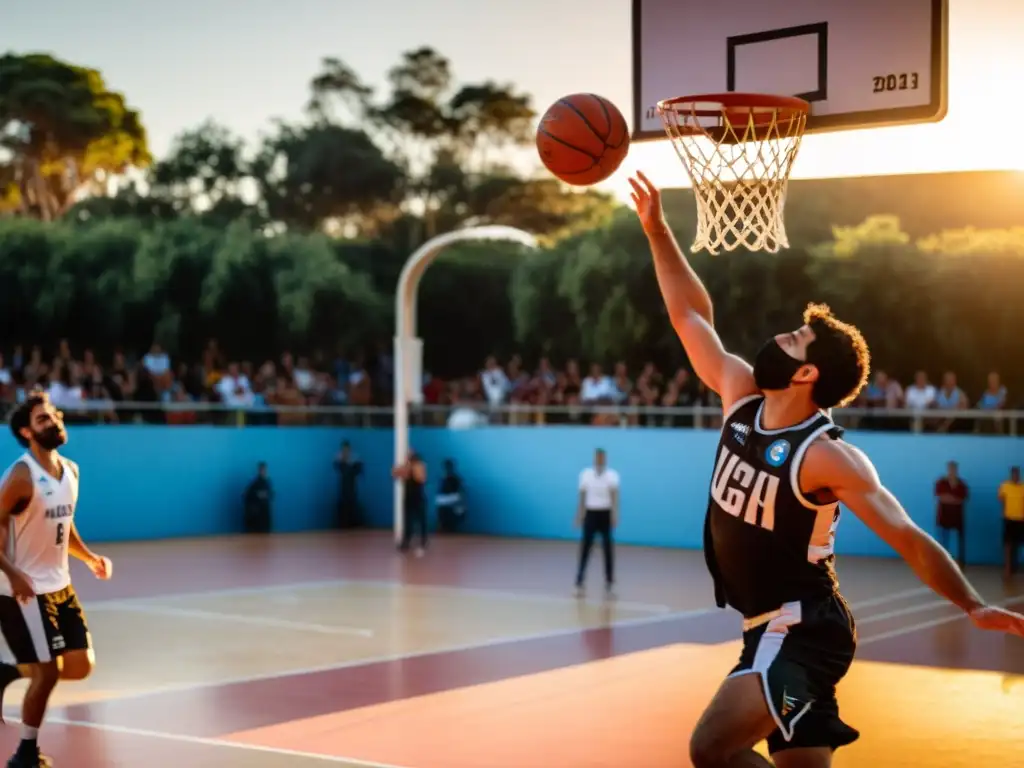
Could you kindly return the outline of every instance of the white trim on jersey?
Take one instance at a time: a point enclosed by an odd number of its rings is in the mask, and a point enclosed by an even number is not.
[[[745,396],[735,401],[723,415],[723,430],[726,421],[735,415],[736,412],[745,405],[759,398],[764,398],[763,394],[758,393]]]
[[[753,426],[756,431],[763,435],[774,435],[804,429],[821,416],[830,416],[825,411],[820,410],[801,423],[777,429],[766,429],[761,426],[762,415],[764,406],[763,401],[755,414]],[[829,425],[830,428],[835,425]]]
[[[775,617],[769,621],[765,630],[758,641],[751,668],[731,673],[728,678],[738,677],[750,674],[759,674],[764,695],[771,715],[786,743],[792,740],[797,723],[811,708],[813,702],[805,702],[798,713],[789,720],[788,726],[780,716],[774,704],[768,679],[769,670],[781,651],[790,627],[802,622],[802,607],[800,601],[782,604]]]
[[[807,499],[800,487],[799,473],[808,448],[820,437],[835,426],[829,422],[814,430],[798,447],[791,460],[790,473],[790,484],[795,497],[805,508],[815,512],[815,519],[809,543],[807,557],[809,562],[817,563],[834,553],[835,534],[839,520],[837,513],[838,501],[824,504],[817,504]]]

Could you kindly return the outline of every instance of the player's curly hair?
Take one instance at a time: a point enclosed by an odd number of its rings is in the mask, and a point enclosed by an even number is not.
[[[870,353],[866,342],[859,329],[852,325],[838,320],[827,305],[810,303],[804,311],[803,320],[814,333],[816,339],[807,346],[807,362],[817,366],[819,375],[812,388],[812,399],[817,406],[824,409],[846,405],[854,400],[866,383],[870,372]]]
[[[9,421],[10,430],[15,438],[22,447],[28,448],[31,442],[21,434],[21,430],[30,428],[32,411],[38,406],[45,405],[50,401],[47,394],[39,389],[28,394],[25,400],[16,407],[11,414]]]

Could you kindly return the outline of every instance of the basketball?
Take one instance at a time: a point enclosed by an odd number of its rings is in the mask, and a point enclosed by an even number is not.
[[[578,186],[592,185],[604,180],[614,173],[627,155],[630,141],[629,131],[625,119],[616,106],[603,97],[592,94],[573,94],[560,99],[545,111],[538,127],[536,141],[539,154],[546,168],[564,182]]]

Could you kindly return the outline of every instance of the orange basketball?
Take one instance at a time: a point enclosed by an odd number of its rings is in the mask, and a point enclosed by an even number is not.
[[[560,99],[547,110],[540,121],[536,137],[537,148],[543,163],[553,174],[566,183],[579,186],[591,185],[606,179],[617,170],[627,154],[630,141],[628,126],[620,111],[608,100],[593,94],[573,94]]]

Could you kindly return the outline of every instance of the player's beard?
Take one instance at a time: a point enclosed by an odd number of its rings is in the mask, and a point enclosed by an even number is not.
[[[51,426],[39,431],[34,432],[33,439],[43,450],[52,451],[64,445],[67,441],[67,436],[66,432],[63,428],[56,426]]]
[[[776,391],[783,390],[789,387],[793,377],[805,363],[792,357],[785,352],[773,336],[761,348],[756,355],[753,368],[756,386],[763,391]]]

